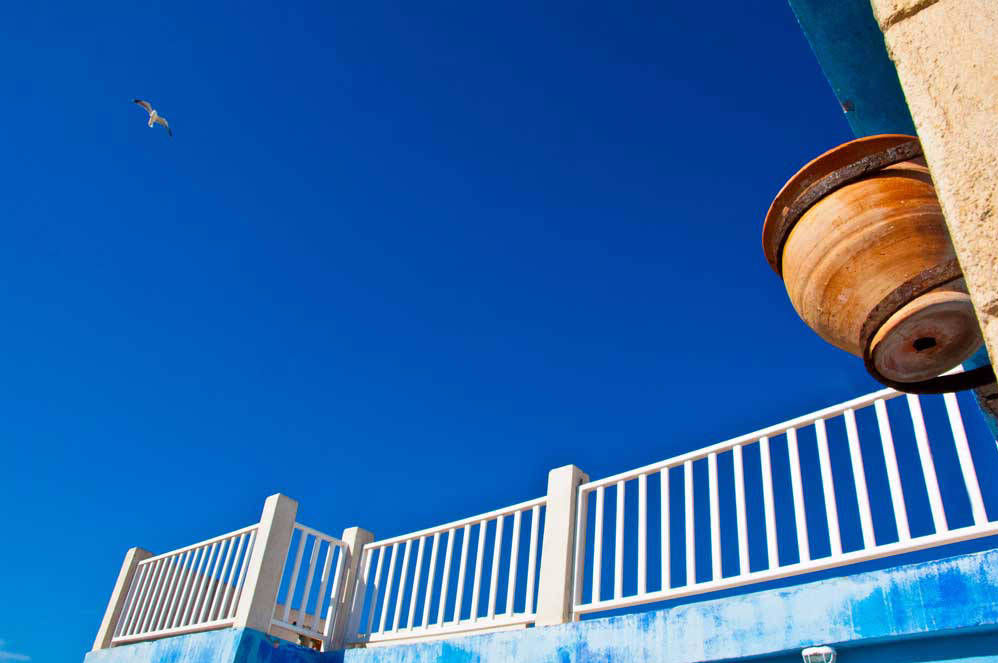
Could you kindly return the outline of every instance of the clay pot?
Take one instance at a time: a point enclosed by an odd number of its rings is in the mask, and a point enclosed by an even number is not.
[[[900,135],[882,135],[853,140],[816,158],[791,178],[776,197],[767,215],[763,231],[763,246],[769,264],[782,277],[793,306],[803,320],[826,341],[864,360],[871,373],[887,385],[917,383],[938,376],[969,358],[982,343],[980,330],[960,273],[935,191],[916,138]]]

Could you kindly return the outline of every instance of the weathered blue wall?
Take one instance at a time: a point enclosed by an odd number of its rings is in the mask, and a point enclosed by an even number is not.
[[[489,634],[441,641],[322,654],[274,640],[256,631],[231,629],[177,637],[89,653],[85,663],[504,663],[627,663],[645,661],[667,661],[671,663],[707,663],[751,658],[779,663],[800,663],[799,650],[813,643],[839,646],[843,663],[912,662],[979,659],[968,663],[998,662],[998,549],[957,557],[712,600],[610,618],[593,619],[565,625]]]
[[[800,661],[798,650],[813,643],[850,645],[858,652],[861,647],[911,639],[998,630],[998,550],[832,579],[776,590],[770,590],[648,612],[563,625],[415,645],[346,651],[343,663],[498,663],[508,661],[539,663],[573,663],[663,661],[670,663],[698,663],[773,656],[793,652],[796,663]],[[989,635],[996,645],[993,651],[998,661],[998,639]],[[960,652],[954,648],[951,658],[960,658]],[[870,650],[866,657],[880,657]]]
[[[84,663],[337,663],[342,661],[342,652],[321,653],[285,642],[251,629],[225,629],[166,638],[87,653]]]
[[[838,100],[855,135],[860,136],[884,133],[914,134],[915,130],[895,68],[887,53],[882,34],[873,15],[870,0],[789,0],[790,5]]]

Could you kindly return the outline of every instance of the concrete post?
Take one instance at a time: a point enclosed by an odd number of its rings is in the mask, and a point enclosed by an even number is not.
[[[298,504],[295,500],[281,494],[276,494],[266,498],[251,556],[247,567],[244,586],[235,617],[234,627],[245,627],[268,633],[270,628],[284,565],[288,552],[295,522]]]
[[[588,477],[582,470],[572,464],[550,470],[548,480],[547,499],[535,622],[538,626],[565,623],[572,620],[572,606],[575,534],[578,486],[587,481]]]
[[[129,593],[138,563],[153,556],[151,552],[135,546],[127,551],[93,646],[94,651],[110,647],[112,638],[122,612],[129,597]]]
[[[362,584],[365,579],[361,578],[358,584],[358,575],[362,573],[363,547],[374,540],[374,535],[370,532],[358,527],[344,529],[341,539],[346,545],[348,553],[345,562],[334,627],[328,645],[328,649],[343,649],[346,638],[352,630],[356,630],[366,593],[366,585]]]
[[[998,358],[998,121],[998,4],[993,0],[872,0],[873,12],[883,32],[888,53],[893,60],[926,157],[956,254],[963,272],[992,362]],[[992,401],[988,410],[998,410],[998,395]]]

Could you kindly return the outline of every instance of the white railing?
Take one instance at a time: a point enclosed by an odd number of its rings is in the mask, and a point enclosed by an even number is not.
[[[893,429],[887,402],[904,394],[884,390],[759,431],[634,470],[583,484],[578,493],[573,611],[578,615],[740,586],[998,533],[998,523],[989,522],[955,394],[942,395],[942,408],[932,401],[937,418],[928,428],[919,396],[906,395],[907,417],[894,405]],[[908,453],[899,466],[894,428]],[[948,460],[947,473],[937,473],[936,464]],[[614,513],[608,521],[605,512],[612,496]],[[605,529],[612,529],[612,549],[607,545]],[[860,429],[867,434],[868,444],[861,446]],[[911,513],[921,514],[921,522],[910,522]],[[871,509],[871,491],[876,493],[875,509]],[[727,522],[722,530],[722,505]],[[986,453],[996,454],[992,443]]]
[[[322,649],[328,648],[338,611],[346,546],[342,541],[296,522],[285,563],[285,571],[290,570],[290,575],[283,587],[283,600],[278,596],[275,605],[274,615],[271,621],[272,628],[283,629],[319,642]],[[287,564],[292,550],[296,550],[291,567]],[[302,559],[308,559],[303,574]]]
[[[247,566],[255,541],[257,524],[192,545],[146,559],[138,563],[111,643],[119,644],[184,633],[231,626],[243,587]]]
[[[535,610],[535,591],[541,542],[539,538],[541,515],[547,499],[542,497],[498,510],[409,534],[370,543],[364,546],[354,612],[349,632],[353,643],[377,643],[487,629],[493,630],[527,625],[533,621]],[[486,549],[491,548],[490,570],[485,569]],[[467,574],[471,554],[475,557],[472,575]],[[455,562],[458,568],[456,582],[451,583]],[[511,530],[505,530],[504,522],[511,518]],[[485,584],[488,583],[487,597],[483,605]]]
[[[546,496],[454,522],[379,541],[359,527],[346,529],[341,540],[296,523],[297,503],[282,494],[268,497],[258,524],[158,556],[136,547],[127,553],[95,643],[97,649],[171,635],[232,626],[250,628],[326,650],[348,645],[373,645],[555,623],[595,613],[799,575],[998,533],[998,492],[992,485],[982,492],[977,476],[998,473],[998,446],[983,434],[968,440],[956,395],[917,397],[887,389],[651,465],[578,485],[584,473],[571,465],[551,471]]]

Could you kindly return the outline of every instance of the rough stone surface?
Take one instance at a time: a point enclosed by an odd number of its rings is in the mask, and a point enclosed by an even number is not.
[[[993,0],[940,0],[933,2],[910,0],[872,0],[874,11],[881,23],[889,53],[895,65],[933,177],[947,223],[991,356],[998,357],[998,118],[998,3]]]
[[[876,0],[873,4],[874,15],[881,27],[892,25],[924,9],[930,5],[934,4],[941,0]]]

